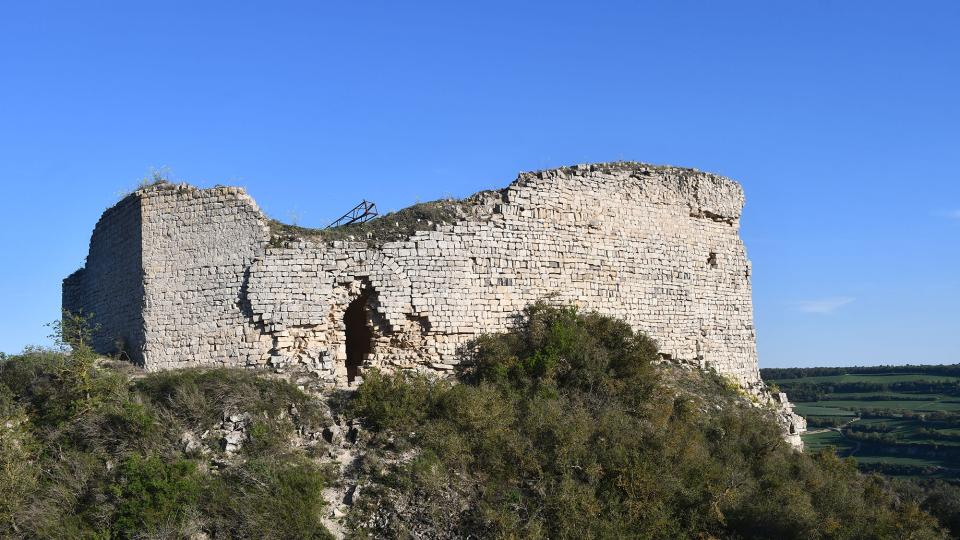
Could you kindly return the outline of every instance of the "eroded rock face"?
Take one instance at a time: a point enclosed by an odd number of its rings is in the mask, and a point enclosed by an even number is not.
[[[64,281],[64,308],[95,313],[103,332],[96,344],[100,352],[112,352],[120,345],[133,360],[152,370],[211,364],[281,367],[293,364],[305,368],[332,385],[347,386],[364,367],[450,372],[462,356],[463,346],[479,334],[506,330],[526,305],[546,299],[621,318],[656,339],[665,357],[715,369],[748,387],[760,385],[753,322],[749,263],[738,232],[744,192],[735,181],[696,170],[631,163],[610,163],[524,173],[502,191],[484,192],[457,203],[456,222],[411,228],[411,235],[326,242],[322,234],[273,238],[268,221],[243,189],[222,187],[203,190],[184,185],[161,184],[137,191],[106,212],[95,230],[86,267]],[[345,316],[349,307],[359,301],[364,309],[360,322]],[[357,336],[370,343],[358,349]]]
[[[806,431],[807,426],[805,418],[795,413],[793,406],[789,401],[786,393],[780,392],[775,394],[780,414],[780,423],[785,429],[785,434],[787,439],[795,448],[802,449],[803,445],[801,434]]]
[[[776,419],[781,428],[784,439],[799,451],[803,449],[801,434],[806,431],[806,419],[795,413],[793,404],[789,401],[786,393],[780,392],[771,392],[766,384],[761,383],[754,386],[753,393],[761,405],[772,408]]]

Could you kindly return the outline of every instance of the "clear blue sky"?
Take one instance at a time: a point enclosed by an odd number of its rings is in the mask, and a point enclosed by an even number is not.
[[[960,3],[955,1],[655,2],[94,2],[3,2],[0,6],[0,240],[4,249],[0,276],[0,351],[14,352],[45,339],[44,323],[58,316],[60,279],[82,265],[91,231],[100,213],[153,168],[168,167],[175,178],[205,186],[220,183],[244,185],[271,216],[320,226],[366,196],[383,209],[505,185],[520,171],[584,162],[625,159],[690,166],[741,180],[748,196],[742,231],[754,266],[754,291],[761,366],[960,362],[960,30]]]

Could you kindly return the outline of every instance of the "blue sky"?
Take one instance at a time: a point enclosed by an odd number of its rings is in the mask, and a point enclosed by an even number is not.
[[[583,162],[623,159],[691,166],[741,180],[748,198],[741,231],[754,264],[755,309],[761,366],[960,362],[960,172],[960,3],[953,1],[680,2],[652,2],[150,2],[3,2],[0,11],[0,243],[5,249],[0,271],[0,352],[46,342],[44,323],[58,316],[60,279],[82,265],[89,235],[100,213],[155,168],[168,167],[174,178],[202,185],[233,184],[245,186],[271,216],[321,226],[365,197],[387,210],[447,195],[459,196],[509,183],[517,172]]]

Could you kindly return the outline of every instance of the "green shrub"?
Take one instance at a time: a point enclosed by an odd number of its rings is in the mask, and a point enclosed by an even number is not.
[[[328,533],[320,521],[323,503],[321,492],[331,475],[305,457],[305,451],[290,444],[299,429],[315,431],[328,422],[320,403],[286,382],[243,370],[188,370],[147,375],[133,383],[123,372],[108,369],[73,352],[31,350],[0,363],[0,537],[75,538],[183,538],[199,532],[218,533],[221,538],[328,538]],[[203,457],[196,451],[187,454],[180,438],[187,431],[198,435],[217,426],[226,414],[250,413],[250,440],[235,459],[228,459],[219,474],[205,474],[197,465],[215,456],[225,461],[213,438],[208,439],[213,456]]]
[[[423,374],[400,373],[391,377],[376,370],[371,370],[364,373],[363,389],[349,405],[353,416],[363,417],[368,424],[376,429],[391,429],[401,433],[408,431],[419,424],[436,404],[437,399],[449,386],[445,383]]]
[[[371,486],[353,509],[350,521],[359,535],[390,536],[575,538],[940,538],[936,522],[913,505],[901,504],[874,479],[860,475],[853,464],[826,454],[812,458],[790,450],[772,419],[740,396],[739,390],[717,375],[654,364],[658,356],[654,342],[620,322],[606,317],[538,304],[529,308],[515,332],[482,337],[474,343],[471,363],[460,373],[463,384],[454,385],[402,375],[371,374],[354,396],[355,412],[363,415],[386,462],[396,464],[370,473]],[[392,459],[392,437],[408,437],[415,450],[412,459]]]
[[[14,402],[12,393],[4,386],[0,384],[0,537],[15,536],[20,530],[18,524],[21,520],[20,511],[28,502],[40,479],[40,470],[36,463],[38,447],[27,423],[29,421],[23,410]]]
[[[176,529],[196,511],[196,504],[199,499],[202,485],[193,462],[180,459],[168,462],[156,455],[144,457],[134,454],[126,459],[120,468],[118,482],[111,486],[109,490],[116,508],[112,529],[115,536],[122,538],[132,538],[142,535],[154,534],[163,530]]]
[[[280,460],[265,458],[251,460],[239,467],[227,470],[220,478],[212,478],[205,495],[205,504],[208,529],[218,537],[272,539],[324,539],[332,537],[322,523],[321,517],[325,503],[321,493],[328,484],[332,473],[307,460]]]

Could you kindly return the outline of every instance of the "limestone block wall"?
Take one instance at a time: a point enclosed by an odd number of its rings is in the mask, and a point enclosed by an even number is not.
[[[377,305],[371,307],[375,344],[366,364],[395,368],[449,370],[457,362],[459,349],[479,333],[503,331],[526,305],[545,298],[622,318],[656,338],[665,356],[716,368],[748,385],[759,382],[752,315],[750,266],[737,230],[744,197],[740,186],[728,179],[688,170],[631,165],[627,166],[587,166],[522,175],[493,201],[480,201],[475,219],[414,234],[409,239],[368,249],[365,243],[297,244],[267,251],[252,267],[249,294],[252,312],[268,333],[286,332],[290,345],[273,349],[278,356],[308,349],[325,352],[322,369],[333,369],[327,376],[337,380],[336,369],[345,359],[343,326],[338,317],[363,288],[371,290]],[[292,346],[294,333],[300,345]]]
[[[93,233],[85,267],[63,280],[63,308],[95,314],[95,348],[102,353],[126,352],[132,360],[152,370],[204,365],[282,367],[294,365],[333,385],[351,385],[365,367],[450,372],[462,357],[463,347],[479,334],[507,330],[524,307],[541,299],[619,317],[655,339],[665,357],[719,370],[736,379],[761,402],[773,405],[787,438],[797,445],[804,425],[783,395],[771,396],[759,378],[755,345],[749,263],[737,229],[744,198],[739,184],[723,177],[687,169],[630,163],[609,163],[524,173],[503,190],[480,193],[463,202],[462,219],[384,241],[368,238],[329,242],[323,233],[303,234],[299,240],[272,236],[270,223],[242,188],[219,187],[203,190],[185,185],[160,184],[140,189],[104,213]]]
[[[345,311],[352,302],[364,302],[372,343],[363,365],[448,372],[458,360],[460,349],[479,333],[504,331],[527,304],[546,298],[619,317],[655,338],[666,356],[716,368],[748,385],[759,382],[754,340],[749,263],[737,230],[744,196],[739,185],[726,178],[686,169],[629,163],[613,163],[525,173],[505,189],[475,196],[469,218],[374,246],[360,237],[356,242],[272,241],[268,222],[250,197],[238,188],[197,189],[186,185],[161,185],[141,190],[104,215],[92,242],[87,267],[64,282],[64,306],[100,307],[103,295],[81,284],[106,282],[111,272],[124,274],[118,283],[139,283],[140,288],[125,286],[125,309],[107,308],[103,321],[108,334],[139,326],[140,359],[150,370],[206,364],[275,366],[301,363],[328,382],[347,383]],[[100,265],[102,228],[114,230],[130,247],[134,262],[110,270]],[[124,205],[139,211],[138,219],[123,226]]]
[[[246,306],[244,290],[250,266],[256,256],[263,253],[270,237],[267,221],[254,202],[241,188],[222,187],[200,190],[189,186],[163,184],[139,192],[142,209],[143,266],[145,298],[143,316],[146,339],[143,352],[147,368],[152,370],[212,364],[244,365],[251,356],[259,356],[262,346],[259,340],[269,341],[254,325]]]

